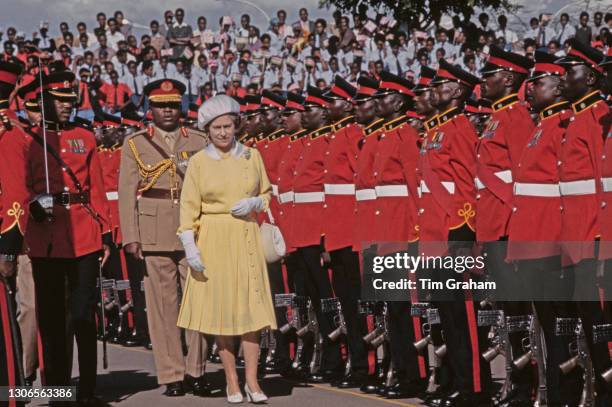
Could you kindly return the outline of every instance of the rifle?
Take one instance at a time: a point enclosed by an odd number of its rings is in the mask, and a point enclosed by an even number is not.
[[[373,315],[375,328],[363,337],[363,340],[375,348],[382,346],[382,355],[383,365],[385,364],[384,361],[389,360],[385,375],[384,373],[380,376],[386,376],[385,379],[385,386],[389,387],[393,385],[395,381],[393,369],[393,364],[390,358],[390,352],[388,348],[389,330],[389,323],[387,302],[378,302],[360,301],[359,306],[359,313],[367,315]]]
[[[117,302],[118,320],[118,325],[117,334],[120,338],[123,334],[124,322],[125,316],[129,310],[133,308],[133,303],[131,299],[127,301],[127,291],[130,290],[130,280],[116,280],[114,290],[114,297]],[[124,297],[123,298],[122,293],[124,293]]]
[[[328,338],[333,341],[336,341],[342,335],[347,333],[346,322],[342,311],[342,307],[339,298],[327,298],[325,299],[321,299],[321,308],[323,313],[332,315],[334,323],[336,327],[333,331],[328,334]]]
[[[612,324],[601,324],[599,325],[594,325],[593,330],[593,340],[595,344],[603,342],[608,342],[612,341]],[[608,383],[612,383],[612,367],[601,374],[602,378]]]
[[[293,365],[299,364],[300,357],[303,351],[303,341],[300,346],[301,338],[310,332],[312,332],[314,339],[314,349],[312,358],[309,367],[310,373],[317,373],[320,369],[322,353],[322,338],[320,333],[319,326],[315,311],[310,298],[303,296],[295,296],[294,299],[295,308],[299,310],[300,320],[301,318],[300,327],[295,331],[298,338],[298,352],[296,352],[296,360]]]
[[[4,286],[9,324],[9,328],[14,351],[18,356],[14,358],[16,371],[15,384],[17,386],[24,386],[25,380],[23,365],[23,360],[21,356],[23,351],[22,346],[20,330],[17,320],[17,314],[13,304],[15,293],[13,287],[14,280],[10,279],[5,279],[5,281],[0,281],[0,285]]]
[[[422,330],[423,338],[413,344],[418,352],[425,352],[429,345],[433,345],[433,339],[431,333],[432,326],[440,323],[439,315],[436,308],[435,310],[430,303],[413,303],[411,306],[411,316],[422,318],[426,320],[422,325]],[[437,386],[437,370],[441,367],[442,363],[441,357],[434,351],[434,357],[433,359],[427,386],[426,393],[435,393]]]
[[[594,378],[592,362],[588,348],[588,346],[581,319],[579,318],[557,318],[556,323],[556,330],[555,334],[558,336],[573,336],[574,340],[569,344],[569,351],[572,357],[558,366],[563,374],[567,374],[573,371],[576,367],[580,366],[583,370],[583,390],[579,405],[589,407],[594,405]]]
[[[297,330],[301,327],[301,323],[299,309],[294,306],[294,300],[296,295],[292,293],[290,294],[275,294],[275,308],[283,308],[287,309],[286,315],[287,323],[278,328],[282,334],[286,334],[293,329]],[[289,313],[289,308],[291,310]]]
[[[112,289],[114,285],[114,280],[103,280],[102,269],[102,262],[99,258],[99,270],[98,283],[100,298],[99,308],[100,310],[100,324],[102,332],[102,337],[101,337],[103,349],[103,368],[106,369],[108,368],[107,341],[106,322],[106,306],[104,296],[104,291],[107,290]]]
[[[505,315],[503,310],[480,310],[478,313],[478,326],[483,327],[487,326],[491,327],[491,331],[490,335],[492,346],[482,354],[483,359],[490,363],[499,355],[503,354],[505,357],[505,369],[506,373],[503,385],[500,392],[499,399],[504,400],[512,389],[512,383],[511,379],[512,369],[512,350],[509,338],[509,330]]]

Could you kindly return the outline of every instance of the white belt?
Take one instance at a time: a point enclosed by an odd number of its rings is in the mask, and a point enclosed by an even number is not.
[[[513,179],[512,178],[512,174],[511,170],[505,170],[503,171],[499,171],[494,173],[495,177],[496,176],[505,183],[510,184],[508,183],[512,183]],[[479,190],[486,188],[486,186],[482,183],[478,177],[474,178],[476,188]]]
[[[273,196],[277,196],[279,195],[278,192],[278,185],[272,184],[271,185],[272,190],[272,194]]]
[[[324,184],[324,193],[328,195],[355,195],[355,184]]]
[[[514,184],[514,195],[521,196],[548,197],[559,197],[560,193],[559,184],[529,183],[518,183],[518,182]]]
[[[282,193],[279,196],[279,201],[281,204],[289,202],[293,202],[294,198],[294,193],[293,191],[290,191]]]
[[[359,201],[372,200],[376,199],[376,194],[375,189],[360,189],[355,192],[356,200]]]
[[[324,202],[325,198],[325,196],[324,192],[302,192],[304,193],[295,192],[294,198],[294,202],[297,203],[307,203],[320,202]]]
[[[376,197],[408,197],[408,189],[406,185],[383,185],[375,187]]]
[[[455,190],[455,184],[454,182],[446,181],[442,181],[441,183],[447,190],[450,194],[454,194]],[[431,192],[426,184],[424,180],[421,180],[420,187],[420,192],[423,193],[429,193]]]
[[[584,180],[565,182],[560,182],[559,186],[560,186],[561,195],[563,196],[582,195],[595,194],[596,190],[595,179],[587,179],[589,180]]]
[[[603,192],[612,192],[612,177],[607,177],[609,178],[602,178],[601,180]]]
[[[117,191],[113,191],[111,192],[106,192],[106,196],[108,201],[114,201],[119,199]]]

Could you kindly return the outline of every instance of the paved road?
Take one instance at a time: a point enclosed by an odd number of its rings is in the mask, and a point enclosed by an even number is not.
[[[200,398],[190,395],[178,398],[167,398],[162,395],[164,388],[158,386],[155,378],[153,357],[151,352],[141,348],[127,348],[109,344],[109,368],[106,372],[99,365],[98,393],[109,405],[127,407],[146,406],[151,407],[160,405],[169,406],[202,406],[211,407],[228,405],[225,399],[224,384],[224,377],[219,365],[211,364],[207,367],[207,374],[215,390],[210,398]],[[334,388],[323,384],[300,385],[277,376],[267,376],[261,383],[263,389],[270,398],[269,404],[274,406],[305,407],[341,406],[346,407],[382,407],[392,405],[410,407],[420,406],[418,399],[402,400],[387,400],[361,393],[356,389],[347,390]],[[494,366],[494,371],[500,372],[504,370],[499,357]],[[38,400],[28,405],[38,407],[47,405],[46,400]],[[74,375],[79,372],[75,361]],[[101,355],[101,345],[99,345],[99,355]]]

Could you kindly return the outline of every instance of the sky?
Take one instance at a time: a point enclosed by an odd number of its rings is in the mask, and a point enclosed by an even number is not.
[[[29,38],[33,31],[38,29],[41,20],[49,21],[52,35],[57,35],[59,23],[64,20],[69,23],[71,31],[76,31],[76,24],[80,21],[84,21],[90,30],[95,26],[95,14],[100,11],[110,14],[117,10],[122,10],[126,18],[135,23],[147,26],[152,19],[162,20],[163,10],[181,7],[186,10],[186,21],[194,26],[198,15],[204,15],[209,19],[209,28],[216,28],[216,23],[221,16],[230,15],[237,21],[242,13],[249,13],[255,25],[264,28],[266,19],[256,8],[239,2],[248,1],[256,4],[273,17],[278,9],[283,8],[288,12],[288,22],[297,21],[299,7],[307,7],[313,20],[319,17],[330,19],[332,10],[318,9],[319,0],[301,0],[297,1],[277,0],[179,0],[54,0],[0,0],[2,7],[0,14],[0,27],[4,32],[8,26],[15,26],[18,30],[26,33]],[[585,3],[590,3],[593,8],[612,10],[612,0],[514,0],[525,7],[517,14],[523,21],[528,22],[529,18],[541,12],[557,12],[569,4],[570,15],[576,15]],[[143,34],[145,30],[136,30],[135,34]],[[517,20],[510,16],[510,20]]]

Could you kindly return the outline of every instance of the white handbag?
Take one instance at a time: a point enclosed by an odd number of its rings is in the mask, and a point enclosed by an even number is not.
[[[271,223],[263,222],[260,228],[261,237],[264,254],[265,259],[267,263],[273,263],[282,259],[286,253],[286,245],[280,229],[275,224],[274,219],[269,209],[267,209],[266,212]]]

